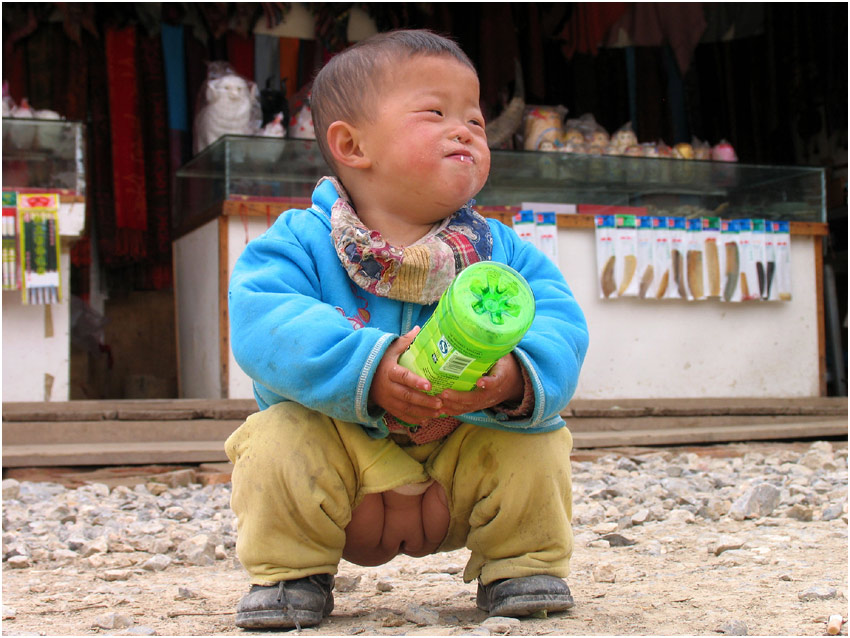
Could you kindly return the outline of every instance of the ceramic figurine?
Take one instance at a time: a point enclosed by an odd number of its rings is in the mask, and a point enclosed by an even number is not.
[[[225,134],[243,135],[252,135],[256,133],[261,122],[261,115],[258,92],[255,84],[239,76],[227,63],[215,62],[209,65],[208,76],[201,94],[201,105],[196,114],[194,132],[194,152],[198,153]]]

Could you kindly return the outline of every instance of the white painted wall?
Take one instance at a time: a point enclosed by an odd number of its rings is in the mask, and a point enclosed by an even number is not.
[[[70,397],[70,254],[68,241],[63,241],[60,255],[62,302],[49,305],[23,305],[20,290],[2,292],[2,398],[3,402],[22,401],[68,401]],[[47,322],[52,323],[52,336],[45,336]],[[45,384],[48,375],[52,376],[52,382]]]
[[[248,218],[245,223],[237,217],[231,217],[228,229],[228,244],[230,248],[228,252],[228,273],[232,273],[238,258],[249,241],[261,235],[267,229],[269,222],[273,223],[275,218],[268,220],[256,217]],[[254,398],[252,380],[246,375],[238,365],[230,348],[228,354],[229,398]]]
[[[176,284],[176,306],[179,378],[182,398],[222,398],[220,375],[218,275],[218,220],[213,220],[175,241],[173,256]]]
[[[817,300],[815,284],[815,241],[810,237],[792,237],[793,297],[789,302],[722,303],[718,301],[691,302],[679,300],[599,299],[595,274],[596,268],[594,231],[559,229],[559,265],[585,313],[590,331],[590,346],[575,397],[584,399],[645,398],[744,397],[802,397],[819,395]]]

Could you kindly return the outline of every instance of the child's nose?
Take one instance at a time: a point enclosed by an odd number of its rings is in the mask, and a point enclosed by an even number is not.
[[[453,126],[450,132],[450,138],[458,141],[462,143],[470,143],[472,140],[472,134],[469,126],[462,123],[458,123]]]

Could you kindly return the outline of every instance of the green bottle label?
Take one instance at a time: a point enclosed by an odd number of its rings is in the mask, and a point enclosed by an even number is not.
[[[461,272],[442,296],[437,307],[407,351],[399,359],[399,363],[431,382],[431,394],[438,394],[448,388],[463,391],[473,390],[477,380],[488,372],[498,359],[512,351],[526,333],[534,318],[535,310],[534,297],[528,284],[522,276],[510,267],[496,262],[477,262]]]

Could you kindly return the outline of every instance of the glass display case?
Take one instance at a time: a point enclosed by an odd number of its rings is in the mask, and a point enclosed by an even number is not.
[[[587,317],[591,344],[575,398],[809,397],[825,394],[822,241],[826,233],[824,171],[818,168],[762,166],[689,160],[578,155],[543,152],[493,151],[490,178],[476,199],[480,212],[511,224],[512,214],[528,203],[643,207],[649,213],[688,217],[717,216],[729,219],[755,217],[790,221],[793,298],[788,302],[736,303],[600,299],[596,274],[594,214],[557,214],[555,260]],[[228,136],[219,139],[178,171],[175,205],[175,256],[181,396],[188,398],[252,398],[251,382],[238,367],[229,349],[227,295],[230,272],[247,242],[261,234],[287,208],[308,206],[315,183],[329,171],[314,141]]]
[[[825,222],[825,176],[822,168],[766,166],[690,160],[500,150],[492,152],[490,177],[476,199],[479,205],[491,207],[518,207],[528,201],[577,204],[594,204],[648,207],[648,212],[689,217],[711,215],[732,218],[754,217],[802,222]],[[178,170],[173,220],[179,233],[221,214],[222,202],[249,199],[294,204],[307,202],[317,181],[329,171],[314,141],[225,135]]]
[[[2,118],[2,138],[3,144],[2,163],[4,188],[48,190],[68,194],[85,195],[85,171],[84,150],[85,128],[82,123],[60,120],[47,120]]]
[[[24,303],[20,289],[3,289],[3,401],[68,401],[70,393],[70,248],[84,230],[86,181],[85,166],[85,126],[77,121],[3,118],[2,182],[3,190],[21,193],[58,193],[58,208],[59,258],[56,266],[59,276],[58,294],[50,304]],[[15,255],[19,240],[14,221],[11,225],[12,265],[20,258]],[[6,232],[4,228],[4,252],[6,248]]]
[[[309,202],[312,191],[319,179],[330,172],[314,140],[305,140],[227,135],[221,138],[204,150],[178,170],[173,215],[173,226],[178,235],[222,213],[222,202],[248,198],[284,204]]]
[[[670,215],[687,217],[720,216],[731,219],[742,218],[778,219],[801,222],[822,222],[826,221],[824,172],[823,168],[763,166],[721,162],[642,157],[585,155],[550,152],[496,151],[491,154],[490,179],[476,199],[480,205],[519,205],[528,201],[596,204],[641,207],[646,207],[650,214]]]

